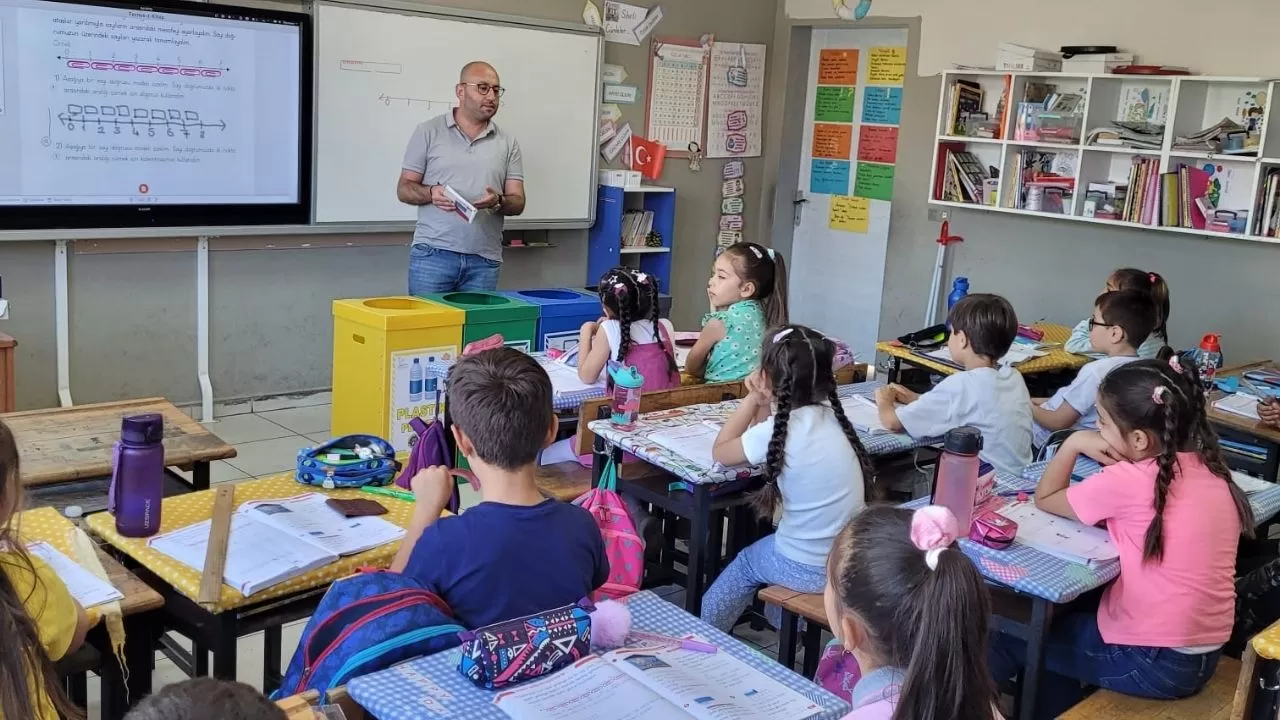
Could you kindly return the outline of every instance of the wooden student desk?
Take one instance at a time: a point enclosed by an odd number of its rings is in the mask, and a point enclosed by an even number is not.
[[[1233,467],[1256,473],[1269,482],[1277,482],[1280,468],[1280,429],[1263,424],[1250,418],[1217,410],[1211,404],[1225,394],[1214,389],[1207,409],[1208,418],[1221,435],[1225,438],[1262,446],[1266,449],[1266,460],[1259,461],[1232,453],[1225,454]],[[1217,378],[1223,379],[1241,375],[1247,371],[1264,369],[1277,370],[1276,364],[1268,359],[1242,365],[1224,368],[1217,373]]]
[[[147,539],[123,537],[116,532],[114,520],[107,512],[88,516],[88,525],[145,581],[154,587],[164,599],[163,626],[192,640],[193,652],[189,652],[167,637],[161,639],[162,650],[190,677],[208,675],[208,652],[213,654],[212,676],[227,680],[236,680],[238,638],[260,631],[264,633],[263,692],[271,693],[280,683],[282,625],[309,617],[332,582],[353,574],[361,567],[388,567],[399,547],[399,541],[341,558],[336,562],[275,585],[247,597],[224,583],[217,606],[211,610],[197,603],[201,573],[148,546]],[[413,502],[386,496],[373,496],[358,490],[328,490],[300,485],[290,472],[234,484],[236,507],[248,501],[291,497],[311,491],[342,499],[375,499],[389,511],[382,518],[407,529],[412,516]],[[207,490],[166,498],[162,504],[161,532],[167,532],[211,518],[214,491]]]
[[[97,497],[100,505],[106,493],[106,479],[112,472],[114,445],[120,438],[121,420],[126,416],[159,412],[164,418],[165,465],[192,469],[191,489],[201,490],[209,488],[209,466],[212,461],[235,457],[236,450],[162,397],[29,411],[0,415],[0,419],[13,433],[22,455],[21,480],[27,488],[39,487],[37,503],[60,504],[41,500],[49,493],[60,494],[63,488],[48,490],[44,486],[66,484],[67,494],[88,499]]]
[[[100,700],[102,717],[106,720],[121,720],[131,705],[151,693],[155,643],[159,636],[159,610],[164,604],[163,597],[117,561],[99,548],[97,554],[110,581],[125,597],[119,601],[125,629],[124,672],[112,653],[110,641],[98,609],[86,609],[92,628],[86,640],[100,655],[101,663],[96,670],[100,677]],[[76,559],[70,534],[76,527],[52,508],[45,507],[21,512],[14,523],[25,541],[44,541],[72,559]],[[83,673],[76,681],[83,682]]]
[[[1070,337],[1071,329],[1060,325],[1045,323],[1037,323],[1033,325],[1045,333],[1041,343],[1058,343],[1059,347],[1049,350],[1047,355],[1029,360],[1014,366],[1023,376],[1079,369],[1090,361],[1088,357],[1067,352],[1061,347]],[[894,340],[877,342],[876,351],[891,356],[893,365],[890,381],[897,382],[901,372],[901,367],[904,363],[926,369],[945,376],[957,373],[956,368],[923,357],[912,352],[912,350]]]

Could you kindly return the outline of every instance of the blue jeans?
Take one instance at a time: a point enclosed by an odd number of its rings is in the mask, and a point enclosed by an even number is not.
[[[496,290],[502,263],[485,258],[479,255],[465,254],[438,248],[422,243],[412,245],[409,260],[408,286],[409,294],[415,296],[457,291]]]
[[[1081,684],[1099,687],[1127,695],[1160,700],[1171,700],[1187,697],[1200,691],[1214,673],[1221,650],[1192,656],[1171,649],[1108,644],[1101,638],[1095,609],[1071,612],[1055,620],[1050,628],[1044,652],[1045,667],[1038,697],[1036,717],[1057,717],[1083,698]],[[1024,640],[992,630],[990,668],[997,684],[1003,684],[1026,665],[1027,644]]]
[[[764,585],[779,584],[803,593],[821,593],[825,585],[825,568],[800,563],[783,556],[776,550],[775,535],[769,535],[741,551],[719,576],[703,596],[701,608],[702,620],[728,633],[740,616],[751,604],[759,588]],[[766,610],[767,618],[775,627],[779,625],[780,609],[771,607]]]

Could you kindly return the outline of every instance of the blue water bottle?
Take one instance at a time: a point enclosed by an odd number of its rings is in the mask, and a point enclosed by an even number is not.
[[[969,284],[967,277],[959,276],[954,279],[953,283],[953,287],[947,298],[947,308],[949,313],[953,306],[968,294]]]

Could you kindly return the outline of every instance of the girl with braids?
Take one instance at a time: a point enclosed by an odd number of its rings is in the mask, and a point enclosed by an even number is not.
[[[84,718],[84,713],[71,702],[62,689],[53,662],[76,650],[83,642],[89,626],[84,612],[52,569],[42,561],[28,554],[13,525],[14,516],[22,505],[17,446],[9,429],[0,422],[0,636],[6,648],[0,654],[0,717],[9,720],[56,720],[60,718]]]
[[[782,326],[788,322],[786,265],[781,253],[754,243],[738,243],[729,247],[716,258],[707,286],[711,312],[704,317],[702,330],[686,361],[686,371],[709,382],[730,382],[742,380],[760,366],[759,354],[765,328]]]
[[[1045,664],[1051,675],[1065,676],[1077,696],[1082,682],[1126,694],[1156,699],[1176,699],[1197,693],[1211,677],[1233,626],[1236,553],[1241,534],[1252,536],[1253,522],[1249,504],[1232,479],[1205,411],[1205,397],[1193,366],[1181,363],[1166,348],[1163,359],[1139,360],[1115,369],[1103,380],[1098,393],[1098,432],[1079,431],[1067,439],[1046,470],[1036,491],[1035,504],[1042,510],[1091,525],[1104,524],[1120,555],[1120,577],[1104,591],[1097,611],[1074,612],[1057,620],[1050,632]],[[997,681],[1005,681],[1025,664],[1025,642],[1001,635],[993,641],[991,665]],[[1078,455],[1085,454],[1108,467],[1073,486],[1069,479]],[[1054,716],[1076,698],[1064,697],[1043,711]]]
[[[824,566],[834,538],[844,524],[865,506],[864,483],[872,478],[868,455],[838,400],[833,370],[834,343],[819,333],[804,326],[790,325],[771,331],[764,342],[761,369],[747,378],[749,394],[721,429],[713,448],[713,459],[726,465],[764,464],[765,485],[752,499],[760,517],[771,520],[780,504],[782,515],[776,532],[745,548],[728,566],[702,598],[701,618],[728,632],[753,599],[760,585],[779,584],[807,594],[821,592],[825,582]],[[770,620],[777,624],[777,608],[770,608]]]
[[[835,640],[856,662],[861,674],[850,694],[853,711],[844,720],[995,720],[996,691],[983,661],[987,653],[990,600],[982,576],[954,543],[960,534],[956,519],[948,509],[933,505],[913,511],[880,506],[867,509],[838,534],[828,560],[824,604]]]
[[[579,377],[583,382],[592,383],[605,379],[605,369],[610,360],[634,366],[644,377],[643,391],[661,390],[680,386],[680,376],[675,357],[672,339],[673,329],[668,320],[659,318],[660,309],[658,281],[652,275],[621,266],[608,270],[600,280],[598,290],[605,317],[583,325],[580,332],[578,363]]]

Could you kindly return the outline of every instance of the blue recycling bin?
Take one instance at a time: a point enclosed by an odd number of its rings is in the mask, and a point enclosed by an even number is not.
[[[536,333],[535,349],[540,352],[549,349],[569,349],[577,344],[582,323],[599,319],[604,314],[597,294],[567,288],[544,288],[502,292],[502,294],[539,307],[539,315]]]

